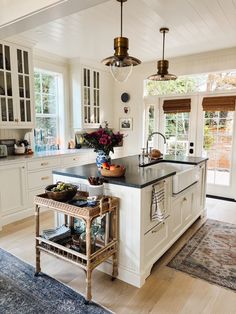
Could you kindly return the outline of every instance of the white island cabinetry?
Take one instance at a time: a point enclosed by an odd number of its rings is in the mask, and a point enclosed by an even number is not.
[[[142,188],[131,187],[125,185],[108,183],[104,184],[104,195],[117,196],[120,200],[119,235],[120,235],[119,244],[119,273],[118,278],[137,287],[141,287],[150,273],[153,265],[171,246],[191,225],[196,219],[204,214],[205,198],[205,188],[201,187],[205,180],[205,162],[200,165],[196,165],[201,169],[199,180],[175,196],[172,192],[173,176],[169,176],[158,183],[164,182],[165,198],[165,217],[163,221],[151,220],[151,206],[153,183]],[[86,179],[72,177],[65,175],[54,174],[54,181],[63,181],[77,184],[82,190],[86,190],[88,184]],[[111,273],[111,264],[109,261],[99,267],[103,272]]]

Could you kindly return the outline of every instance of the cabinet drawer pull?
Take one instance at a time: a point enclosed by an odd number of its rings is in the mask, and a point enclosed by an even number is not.
[[[75,161],[78,159],[74,158],[72,159]]]
[[[42,161],[41,166],[45,166],[49,164],[48,162],[43,162]]]
[[[157,233],[159,231],[159,227],[162,225],[165,225],[165,221],[161,222],[159,225],[158,223],[157,229],[156,227],[153,231],[152,229],[152,233]]]
[[[17,122],[18,124],[19,120],[18,118],[17,118],[15,118],[15,122]]]
[[[41,180],[47,180],[51,178],[48,176],[44,176],[46,177],[41,177]]]
[[[185,196],[183,199],[183,202],[186,202],[187,200],[187,198]]]

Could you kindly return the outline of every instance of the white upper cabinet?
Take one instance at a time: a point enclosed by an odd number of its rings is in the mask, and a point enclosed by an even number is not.
[[[32,54],[30,49],[5,42],[0,42],[0,128],[30,128],[34,127],[33,81],[33,77]]]
[[[114,82],[112,77],[108,71],[101,68],[96,64],[90,62],[86,63],[82,63],[78,60],[74,60],[70,64],[71,95],[72,106],[73,110],[72,116],[73,120],[73,128],[76,130],[80,130],[92,128],[96,129],[106,121],[109,123],[109,127],[113,127],[113,86]]]
[[[99,127],[100,123],[100,73],[99,71],[84,67],[82,70],[82,110],[83,124],[85,128],[94,127]]]

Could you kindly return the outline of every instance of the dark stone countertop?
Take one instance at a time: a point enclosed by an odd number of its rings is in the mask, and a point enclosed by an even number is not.
[[[112,162],[116,164],[124,165],[126,168],[126,173],[124,177],[118,178],[111,178],[113,177],[106,178],[106,182],[113,184],[120,185],[137,188],[143,188],[149,185],[153,184],[170,176],[173,176],[177,172],[169,169],[159,168],[161,167],[156,165],[162,162],[170,162],[197,165],[207,160],[207,158],[197,157],[176,157],[168,155],[163,156],[163,159],[157,163],[150,166],[143,167],[139,167],[138,156],[136,155],[134,156],[130,156],[113,160]],[[79,166],[73,167],[53,170],[53,174],[55,174],[77,178],[81,178],[86,179],[90,176],[101,176],[95,163]]]

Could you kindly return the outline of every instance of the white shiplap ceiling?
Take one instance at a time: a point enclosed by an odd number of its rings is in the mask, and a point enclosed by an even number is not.
[[[130,49],[129,54],[144,61],[158,60],[161,56],[162,48],[162,36],[159,32],[159,28],[164,26],[170,28],[170,32],[166,36],[166,58],[192,54],[236,46],[236,0],[128,0],[124,5],[124,31],[123,35],[129,38]],[[57,20],[20,34],[24,39],[35,42],[35,47],[64,57],[71,58],[79,57],[97,60],[100,60],[113,54],[113,38],[119,36],[120,32],[120,7],[118,2],[113,0],[104,3],[88,9]]]

